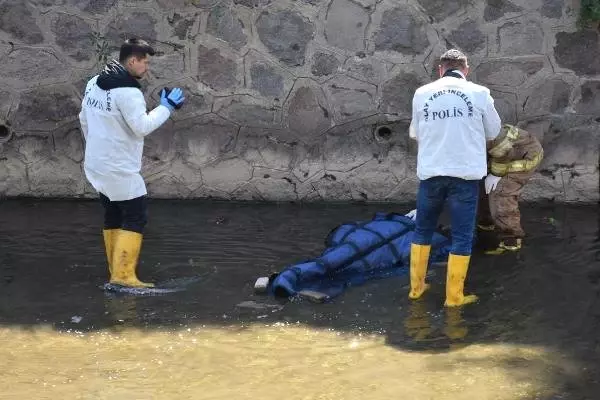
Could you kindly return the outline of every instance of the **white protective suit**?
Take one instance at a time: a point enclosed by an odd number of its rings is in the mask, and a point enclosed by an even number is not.
[[[150,112],[147,112],[146,103],[138,82],[118,62],[112,61],[102,73],[92,78],[87,84],[79,117],[83,134],[85,138],[85,148],[84,169],[86,177],[93,187],[112,201],[121,201],[130,200],[147,194],[145,183],[140,173],[142,164],[142,156],[144,145],[144,137],[160,127],[170,117],[170,110],[166,106],[160,105]]]

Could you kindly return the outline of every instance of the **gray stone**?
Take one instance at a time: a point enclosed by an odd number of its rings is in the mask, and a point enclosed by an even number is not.
[[[85,177],[79,164],[62,157],[55,157],[53,156],[27,166],[27,175],[29,180],[30,192],[33,196],[40,197],[74,197],[83,193]]]
[[[559,78],[554,78],[550,80],[544,79],[530,89],[522,104],[523,115],[528,117],[545,115],[563,112],[565,108],[569,105],[569,101],[572,88],[570,84]]]
[[[314,28],[313,24],[301,15],[287,10],[274,13],[262,12],[256,23],[258,34],[262,42],[272,54],[279,58],[285,65],[292,66],[302,66],[305,62],[305,55],[307,44],[312,40],[314,33]]]
[[[207,28],[208,33],[216,37],[229,43],[234,48],[238,50],[245,46],[247,42],[243,24],[231,10],[228,6],[221,5],[212,9],[208,17]]]
[[[262,95],[266,97],[271,97],[280,98],[284,93],[284,79],[282,75],[278,73],[274,67],[268,64],[262,63],[255,63],[250,67],[251,87],[256,90]]]
[[[245,161],[238,158],[233,158],[216,162],[203,168],[202,173],[203,179],[206,185],[211,188],[228,193],[230,193],[250,180],[252,176],[252,167]]]
[[[369,21],[369,15],[364,8],[348,0],[334,0],[329,8],[325,25],[325,36],[328,43],[339,48],[352,51],[361,51],[365,49],[365,30]]]
[[[116,6],[118,0],[69,0],[70,3],[86,12],[94,14],[105,13]]]
[[[183,107],[176,112],[172,114],[171,119],[176,120],[181,120],[189,118],[193,116],[210,113],[212,109],[213,99],[210,94],[203,91],[198,88],[198,83],[190,79],[186,79],[182,81],[174,81],[169,83],[169,87],[180,87],[183,91],[186,99]],[[154,90],[153,97],[157,103],[160,101],[160,92],[163,87],[159,87]]]
[[[192,192],[203,186],[203,179],[201,173],[179,159],[172,162],[167,169],[155,175],[145,177],[147,184],[149,193],[154,197],[159,198],[171,198],[175,197],[184,199],[192,197]]]
[[[231,194],[232,198],[239,201],[264,201],[266,200],[251,183],[247,183],[242,185],[235,190]]]
[[[439,21],[443,20],[448,17],[452,15],[456,14],[460,11],[465,9],[472,4],[472,0],[416,0],[423,8],[428,15]]]
[[[598,32],[589,30],[583,30],[571,33],[567,32],[559,32],[556,36],[556,44],[554,48],[555,59],[560,67],[570,69],[580,75],[596,75],[600,74],[600,64],[598,61],[600,58],[600,53],[599,36]]]
[[[545,169],[555,170],[562,167],[578,165],[598,167],[598,148],[600,144],[600,131],[597,123],[593,119],[586,124],[581,122],[572,121],[570,118],[559,117],[554,119],[552,124],[549,130],[545,136],[542,144],[544,149],[544,158],[542,166]],[[598,182],[596,179],[596,191]]]
[[[56,81],[63,81],[67,79],[70,73],[63,63],[56,58],[56,56],[49,51],[43,49],[33,48],[21,48],[12,52],[0,60],[0,75],[6,83],[12,83],[16,86],[29,86]]]
[[[304,87],[300,81],[290,98],[288,109],[288,121],[290,128],[296,133],[298,137],[309,142],[314,137],[324,132],[331,127],[332,114],[322,91],[317,85],[311,85],[308,81]]]
[[[155,29],[156,22],[155,18],[151,15],[145,12],[134,11],[134,12],[122,15],[110,24],[106,36],[109,42],[110,49],[119,49],[121,44],[123,41],[132,37],[138,37],[151,43],[155,41],[157,37],[156,27]]]
[[[484,19],[486,22],[495,21],[499,19],[505,15],[509,13],[514,13],[522,11],[521,7],[517,6],[508,0],[486,0],[486,6],[484,10]]]
[[[60,125],[66,122],[76,119],[80,110],[80,102],[74,95],[70,87],[66,86],[44,86],[21,94],[20,102],[15,114],[15,119],[14,126],[16,130],[23,131],[52,131]]]
[[[334,114],[338,122],[348,121],[364,117],[375,113],[377,109],[377,103],[375,98],[377,90],[375,86],[352,78],[342,76],[334,78],[327,83],[327,90],[332,100],[334,110]]]
[[[545,17],[549,18],[558,19],[562,17],[562,13],[564,4],[564,0],[543,0],[543,4],[541,10],[541,14]]]
[[[237,4],[252,8],[261,7],[269,5],[271,2],[271,0],[233,0],[235,5],[236,4]]]
[[[355,77],[358,79],[365,80],[374,84],[379,84],[386,74],[386,64],[381,60],[366,56],[365,57],[359,56],[349,57],[344,67],[344,68],[350,76]]]
[[[517,106],[518,102],[516,94],[512,93],[503,92],[495,90],[491,90],[491,95],[494,100],[494,104],[497,111],[501,119],[502,123],[517,124]]]
[[[41,29],[37,26],[35,18],[32,14],[32,8],[25,2],[21,0],[8,0],[0,4],[0,29],[10,34],[14,37],[28,44],[40,44],[44,39]]]
[[[425,83],[424,77],[415,72],[409,71],[403,71],[383,84],[382,95],[382,101],[380,111],[384,113],[400,115],[410,118],[412,114],[412,100],[414,93],[417,88]]]
[[[92,30],[89,24],[83,19],[77,16],[63,13],[60,13],[53,19],[51,28],[56,38],[56,43],[71,57],[77,61],[85,61],[91,58],[94,50],[92,36]]]
[[[298,200],[297,185],[295,178],[291,173],[267,168],[254,168],[253,179],[250,181],[263,198],[268,197],[275,201],[294,201]]]
[[[520,55],[541,54],[543,50],[544,34],[541,26],[537,21],[517,22],[510,21],[506,23],[498,28],[498,51],[505,55],[512,55],[510,56]]]
[[[195,22],[193,18],[189,17],[185,17],[177,13],[174,13],[173,17],[169,19],[169,22],[173,28],[174,35],[179,39],[183,40],[191,38],[191,29],[194,25]]]
[[[337,127],[327,134],[324,149],[325,168],[328,173],[341,172],[349,172],[370,161],[379,157],[381,153],[386,151],[391,146],[388,144],[381,144],[376,141],[372,133],[372,126],[367,124],[357,123],[352,126],[346,127]]]
[[[452,44],[469,54],[484,49],[487,41],[486,39],[486,35],[482,33],[477,22],[472,20],[465,20],[456,30],[452,31],[448,38]]]
[[[214,6],[220,2],[222,0],[187,0],[188,3],[198,8],[210,8]]]
[[[219,117],[214,115],[207,115],[176,122],[174,129],[174,135],[173,146],[175,146],[175,153],[181,156],[184,161],[193,166],[201,167],[220,158],[229,151],[233,150],[238,132],[239,128],[234,124]]]
[[[237,76],[237,66],[235,61],[222,55],[220,50],[216,48],[209,48],[199,44],[198,49],[198,78],[207,85],[216,90],[222,90],[231,89],[237,86],[239,82]]]
[[[584,83],[581,87],[581,98],[577,106],[576,111],[581,114],[600,115],[600,81],[589,81]]]
[[[0,89],[0,125],[4,125],[6,120],[8,119],[9,113],[12,107],[13,101],[13,94],[10,92],[1,88]]]
[[[23,162],[18,159],[14,153],[9,153],[3,150],[0,159],[0,197],[25,195],[29,194],[29,189],[26,166]]]
[[[521,85],[531,76],[542,70],[545,64],[545,60],[541,58],[531,58],[519,60],[503,59],[486,61],[480,64],[475,71],[478,83],[486,85],[491,85],[510,86],[517,87]]]
[[[301,144],[290,133],[282,130],[278,130],[261,128],[242,128],[237,139],[235,149],[235,153],[249,163],[254,166],[269,168],[286,171],[291,170],[295,155],[295,149]]]
[[[313,63],[311,71],[314,76],[325,76],[333,74],[338,68],[340,64],[338,60],[334,55],[321,52],[316,52],[313,57]]]
[[[428,48],[430,44],[424,22],[416,17],[413,13],[412,9],[408,7],[399,7],[384,13],[380,27],[375,36],[375,49],[378,51],[393,51],[409,55],[421,54]]]
[[[65,127],[66,128],[59,129],[52,134],[54,149],[56,153],[61,154],[76,163],[81,163],[84,158],[84,141],[79,122],[76,123]]]
[[[150,69],[150,73],[154,78],[162,80],[172,80],[181,78],[185,73],[184,52],[175,51],[172,53],[153,57],[151,60]]]
[[[274,107],[265,105],[249,96],[241,95],[237,96],[231,96],[227,98],[217,99],[214,106],[214,112],[223,117],[240,125],[250,127],[274,127],[279,125],[281,120],[281,109]]]

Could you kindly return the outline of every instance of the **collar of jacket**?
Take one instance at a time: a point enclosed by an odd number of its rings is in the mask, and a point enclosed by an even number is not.
[[[452,77],[462,79],[466,79],[463,73],[458,70],[450,69],[452,70],[448,70],[444,73],[443,77]]]
[[[130,74],[122,64],[115,60],[112,60],[107,64],[99,75],[97,82],[98,87],[104,90],[108,90],[125,87],[132,87],[141,89],[141,86],[137,79]]]

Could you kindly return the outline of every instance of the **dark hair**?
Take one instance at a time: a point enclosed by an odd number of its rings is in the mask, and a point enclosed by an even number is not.
[[[445,52],[440,58],[440,63],[443,67],[447,69],[452,68],[458,68],[462,69],[466,68],[468,64],[466,55],[459,50],[455,49],[452,49]]]
[[[132,38],[125,41],[122,45],[120,49],[119,62],[123,63],[127,61],[131,56],[135,57],[139,59],[146,57],[146,55],[154,56],[155,51],[146,41],[136,38]]]

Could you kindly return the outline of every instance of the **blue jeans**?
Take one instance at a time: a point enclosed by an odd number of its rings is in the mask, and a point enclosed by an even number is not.
[[[459,178],[440,176],[421,181],[419,187],[417,199],[417,212],[415,233],[413,243],[423,245],[430,245],[441,213],[446,202],[448,204],[451,217],[451,229],[452,243],[451,252],[456,255],[471,256],[478,203],[480,180],[464,180]]]

